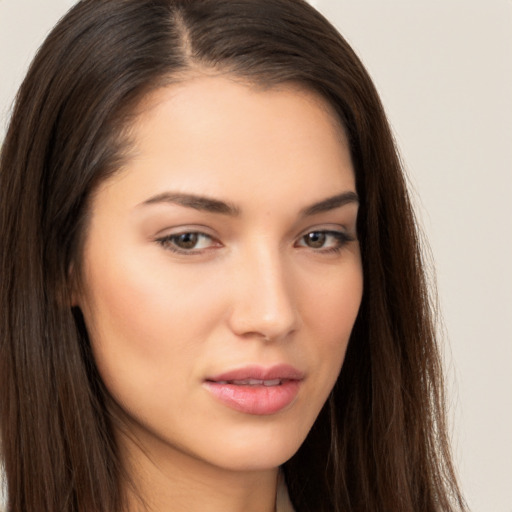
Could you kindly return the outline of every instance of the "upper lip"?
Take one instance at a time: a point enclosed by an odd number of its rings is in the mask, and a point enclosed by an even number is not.
[[[302,380],[304,377],[304,373],[292,366],[287,364],[279,364],[267,367],[256,365],[250,365],[227,371],[222,373],[207,377],[206,380],[215,382],[218,381],[235,381],[250,379],[266,381],[279,379],[282,380]]]

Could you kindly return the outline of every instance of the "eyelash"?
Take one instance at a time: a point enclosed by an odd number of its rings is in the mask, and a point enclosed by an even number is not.
[[[339,253],[347,243],[357,240],[356,238],[343,231],[325,230],[311,230],[301,236],[296,243],[295,246],[312,249],[315,253],[330,254]],[[194,247],[187,249],[181,248],[175,244],[180,237],[189,236],[197,237],[196,241],[202,239],[210,239],[214,244],[217,243],[219,247],[221,244],[208,234],[197,231],[185,231],[183,232],[164,236],[156,240],[163,248],[177,254],[190,255],[199,255],[212,247],[208,247],[197,249]],[[316,248],[306,245],[298,244],[302,241],[305,241],[306,237],[311,235],[324,236],[325,238],[332,237],[335,243],[334,247],[320,247]]]
[[[324,230],[320,229],[310,231],[300,237],[299,241],[305,240],[307,236],[314,235],[319,235],[327,237],[325,238],[331,237],[334,239],[335,245],[332,247],[325,247],[315,248],[305,245],[301,245],[299,246],[312,249],[316,252],[319,252],[325,254],[329,254],[338,253],[350,242],[356,241],[354,237],[347,233],[342,231],[328,230]]]
[[[180,254],[191,255],[200,254],[209,248],[204,248],[198,249],[194,248],[186,249],[180,247],[176,245],[176,241],[181,237],[187,236],[195,236],[199,239],[210,239],[213,243],[216,240],[211,236],[207,234],[197,231],[184,231],[184,232],[168,235],[165,236],[156,240],[163,248],[172,252]]]

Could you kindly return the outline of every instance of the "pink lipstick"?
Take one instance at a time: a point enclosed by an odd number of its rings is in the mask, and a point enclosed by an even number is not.
[[[227,406],[243,413],[257,415],[268,415],[277,413],[292,403],[297,396],[304,374],[290,365],[283,364],[266,368],[259,366],[249,366],[237,369],[207,378],[204,382],[205,388],[216,398]]]

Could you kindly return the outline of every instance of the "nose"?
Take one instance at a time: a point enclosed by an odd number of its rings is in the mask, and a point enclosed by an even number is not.
[[[273,251],[267,248],[260,247],[257,251],[253,251],[251,255],[241,258],[234,276],[232,302],[229,320],[231,330],[239,336],[247,338],[257,337],[270,341],[276,341],[287,338],[298,327],[298,313],[293,292],[293,280],[290,269],[286,269],[283,259],[278,250]]]

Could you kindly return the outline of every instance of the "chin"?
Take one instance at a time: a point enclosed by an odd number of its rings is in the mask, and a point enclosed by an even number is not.
[[[212,458],[216,460],[215,464],[226,469],[240,471],[260,471],[279,467],[290,459],[299,449],[307,435],[308,431],[298,432],[282,431],[278,428],[273,428],[264,433],[242,436],[225,437],[223,442],[216,443],[217,449]]]

